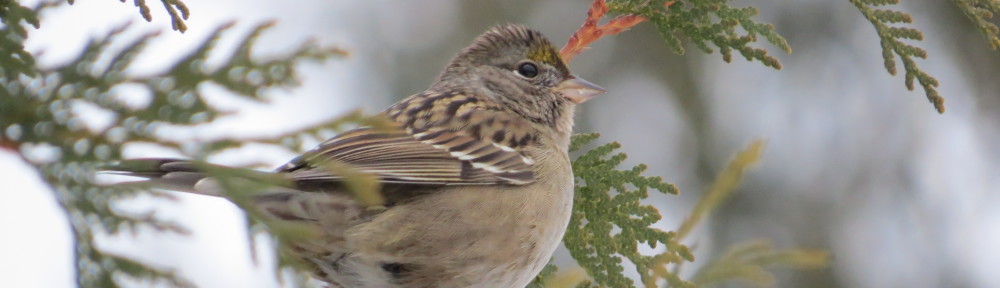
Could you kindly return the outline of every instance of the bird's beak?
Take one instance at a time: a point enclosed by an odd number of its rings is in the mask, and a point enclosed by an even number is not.
[[[573,75],[571,78],[560,83],[555,89],[560,94],[576,104],[582,103],[593,97],[607,92],[606,90],[586,80]]]

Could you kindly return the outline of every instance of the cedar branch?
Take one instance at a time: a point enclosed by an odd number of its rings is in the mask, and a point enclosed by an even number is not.
[[[604,0],[595,0],[592,4],[587,13],[587,17],[582,25],[569,39],[564,47],[560,50],[560,54],[563,59],[567,63],[571,61],[573,57],[585,50],[589,44],[605,36],[619,34],[648,19],[634,14],[630,14],[618,16],[610,20],[605,24],[599,25],[600,20],[605,17],[609,9]],[[664,6],[671,6],[675,1],[669,1]]]

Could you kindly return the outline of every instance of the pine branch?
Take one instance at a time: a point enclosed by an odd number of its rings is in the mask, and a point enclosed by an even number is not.
[[[926,51],[921,48],[904,43],[900,40],[924,40],[921,32],[915,29],[902,27],[890,26],[890,24],[901,23],[912,24],[912,17],[908,14],[899,11],[876,9],[871,7],[892,4],[898,4],[898,0],[850,0],[859,10],[869,22],[873,24],[881,41],[883,52],[884,66],[891,75],[896,75],[896,64],[894,58],[898,55],[903,63],[906,88],[912,91],[914,87],[914,78],[922,86],[928,99],[939,113],[945,113],[944,100],[936,89],[939,84],[937,80],[919,68],[913,57],[926,59],[927,55]]]

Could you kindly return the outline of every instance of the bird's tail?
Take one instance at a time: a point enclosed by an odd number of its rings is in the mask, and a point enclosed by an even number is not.
[[[264,219],[276,220],[267,222],[270,225],[286,222],[296,223],[295,229],[282,229],[286,231],[299,231],[304,227],[311,227],[322,236],[305,239],[291,240],[285,244],[291,245],[293,253],[309,259],[340,259],[331,255],[343,255],[347,253],[344,235],[349,228],[366,221],[378,210],[360,206],[352,195],[332,184],[323,188],[323,193],[313,193],[288,186],[274,186],[254,195],[252,205]],[[190,160],[162,158],[127,159],[115,164],[104,167],[104,173],[146,178],[145,182],[157,188],[226,198],[215,179],[202,171],[211,170],[215,168],[225,168],[221,166],[205,166],[210,164],[194,162]],[[261,177],[274,177],[272,173],[261,172]]]
[[[142,158],[136,159],[123,160],[115,164],[104,167],[104,172],[110,174],[147,178],[146,182],[158,188],[221,197],[222,195],[214,185],[205,185],[209,175],[200,171],[195,163],[189,160],[168,158]]]

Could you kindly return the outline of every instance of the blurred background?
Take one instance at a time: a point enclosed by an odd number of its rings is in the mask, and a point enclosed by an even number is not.
[[[653,196],[650,200],[665,216],[661,227],[674,230],[715,175],[736,151],[757,138],[767,139],[766,153],[733,196],[690,239],[699,260],[709,259],[731,245],[766,238],[778,248],[816,248],[832,252],[829,269],[807,271],[775,269],[777,287],[1000,287],[1000,167],[1000,52],[990,50],[981,35],[949,1],[909,0],[897,8],[912,14],[926,41],[915,43],[929,51],[930,58],[917,64],[939,80],[948,111],[939,116],[920,90],[906,91],[901,76],[893,77],[884,70],[878,38],[871,24],[847,1],[754,1],[734,3],[760,8],[759,22],[773,23],[794,49],[792,55],[760,43],[784,64],[780,72],[737,56],[728,64],[717,54],[706,55],[689,44],[685,55],[674,55],[652,27],[642,25],[621,35],[600,40],[571,64],[573,71],[611,91],[579,107],[577,132],[601,132],[603,142],[620,141],[630,157],[625,165],[649,164],[648,175],[660,175],[680,188],[682,196]],[[134,67],[137,74],[159,73],[224,21],[237,20],[234,36],[263,20],[278,21],[257,46],[261,55],[279,53],[308,38],[351,51],[348,58],[304,66],[302,88],[274,91],[271,103],[259,104],[219,96],[215,104],[239,112],[194,133],[193,138],[276,134],[328,120],[359,107],[371,114],[406,96],[426,88],[453,55],[491,25],[509,22],[523,23],[540,30],[561,45],[582,22],[590,1],[336,1],[188,0],[192,13],[187,34],[169,31],[170,23],[161,7],[151,3],[154,23],[142,22],[135,7],[115,1],[83,1],[42,14],[42,28],[32,32],[27,47],[30,52],[44,52],[38,59],[43,66],[54,66],[79,54],[86,40],[132,20],[131,33],[165,30]],[[273,261],[263,249],[254,265],[240,212],[225,200],[179,194],[177,202],[137,199],[126,202],[128,209],[156,210],[162,217],[180,222],[193,232],[188,236],[148,233],[103,238],[104,249],[132,256],[158,267],[172,268],[201,287],[281,287],[269,272]],[[36,174],[15,156],[0,152],[0,172],[5,190],[0,195],[0,287],[71,287],[73,262],[69,225]],[[223,164],[243,163],[250,158],[277,166],[294,155],[277,148],[230,152],[213,160]],[[176,156],[171,152],[149,147],[131,147],[125,156]],[[232,51],[232,41],[223,43],[218,52]],[[556,260],[567,264],[569,257],[561,250]]]

